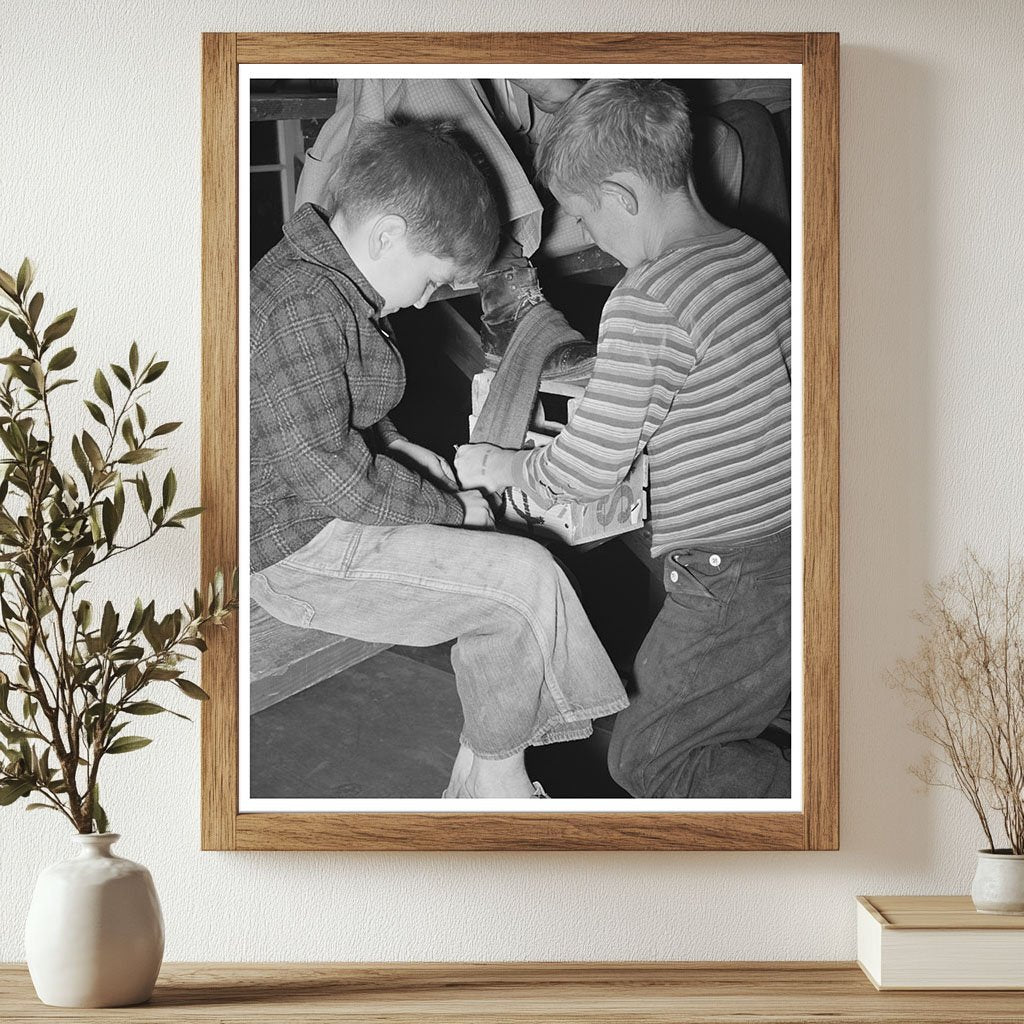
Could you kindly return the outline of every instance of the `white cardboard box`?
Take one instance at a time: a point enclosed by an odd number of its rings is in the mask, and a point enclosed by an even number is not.
[[[541,509],[533,498],[517,488],[507,489],[504,516],[507,523],[525,531],[557,539],[566,544],[575,545],[602,540],[641,528],[647,516],[647,488],[649,480],[647,455],[641,453],[622,482],[612,494],[593,502],[556,503],[547,509]],[[564,423],[545,419],[539,407],[526,439],[527,443],[539,446],[550,443]],[[571,416],[585,391],[582,385],[542,381],[540,393],[565,397],[567,416]],[[495,371],[486,370],[474,376],[472,383],[472,411],[469,421],[471,433],[489,390]]]

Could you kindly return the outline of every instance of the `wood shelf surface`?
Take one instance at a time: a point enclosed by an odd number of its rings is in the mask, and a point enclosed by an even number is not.
[[[974,1024],[1017,1024],[1024,1019],[1024,992],[877,992],[854,963],[618,963],[207,964],[166,963],[150,1004],[122,1009],[58,1009],[38,1003],[24,964],[0,965],[0,1019],[7,1024],[48,1021],[202,1024],[213,1021],[288,1024],[359,1022],[418,1024],[536,1024],[590,1022],[613,1024],[758,1024],[822,1024]]]

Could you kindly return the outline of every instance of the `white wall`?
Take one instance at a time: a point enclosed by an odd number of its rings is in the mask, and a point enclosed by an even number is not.
[[[187,422],[171,447],[184,495],[198,493],[200,220],[199,37],[202,30],[839,30],[842,38],[842,850],[815,854],[202,854],[198,848],[198,730],[175,720],[156,720],[157,743],[111,765],[106,797],[126,855],[150,866],[168,919],[168,959],[848,959],[854,952],[854,894],[873,892],[965,892],[979,835],[964,806],[942,790],[921,794],[904,767],[919,748],[885,673],[912,642],[911,613],[923,582],[949,566],[968,542],[989,558],[1021,550],[1024,290],[1019,284],[1023,233],[1019,57],[1024,39],[1018,2],[673,0],[468,3],[438,0],[433,18],[418,0],[384,0],[374,5],[316,2],[6,0],[0,44],[0,265],[8,269],[30,253],[55,307],[82,307],[74,335],[85,367],[120,357],[132,339],[174,360],[149,411]],[[20,934],[35,872],[71,849],[66,829],[55,816],[0,810],[0,960],[22,958]],[[170,604],[190,592],[197,569],[196,529],[151,550],[115,592],[129,598],[138,588]]]

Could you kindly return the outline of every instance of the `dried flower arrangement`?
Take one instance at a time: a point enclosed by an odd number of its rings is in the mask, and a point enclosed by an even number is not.
[[[991,852],[998,852],[997,840],[1004,836],[1009,848],[1000,844],[1003,853],[1024,854],[1024,561],[1008,558],[1004,572],[984,566],[973,553],[968,553],[961,565],[934,586],[927,586],[924,609],[916,617],[924,628],[915,656],[898,663],[894,680],[919,710],[912,728],[936,744],[940,755],[930,754],[911,771],[926,784],[960,789],[976,812]]]

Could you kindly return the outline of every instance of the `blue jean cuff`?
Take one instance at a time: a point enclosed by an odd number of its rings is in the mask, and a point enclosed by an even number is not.
[[[532,736],[524,741],[502,751],[494,752],[486,752],[477,748],[464,732],[460,736],[460,744],[470,749],[474,755],[485,760],[501,760],[517,755],[530,747],[589,738],[593,731],[593,720],[613,714],[624,709],[629,703],[628,698],[622,697],[603,705],[566,715],[555,716],[539,726]]]

